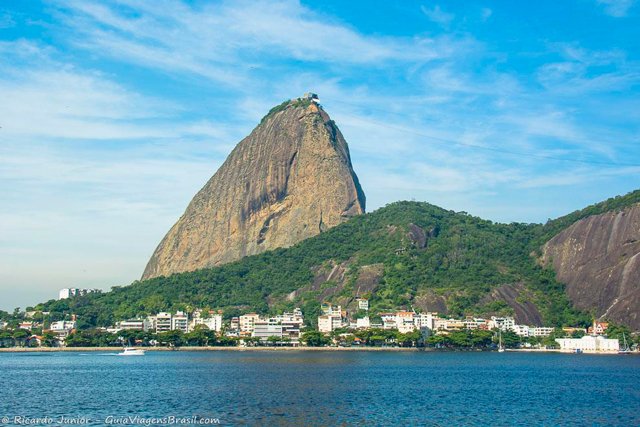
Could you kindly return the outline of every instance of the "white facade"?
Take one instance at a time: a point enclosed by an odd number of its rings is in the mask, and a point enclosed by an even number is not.
[[[131,319],[122,321],[117,325],[119,330],[128,330],[143,331],[147,331],[151,329],[151,324],[148,319]]]
[[[586,335],[579,339],[569,338],[564,338],[556,339],[560,346],[562,352],[574,352],[578,351],[586,353],[603,353],[619,352],[619,339],[608,339],[601,336],[596,336]]]
[[[251,314],[246,314],[239,317],[239,324],[240,332],[251,334],[254,330],[254,326],[255,322],[260,320],[258,314],[254,313],[249,313]]]
[[[171,313],[162,312],[155,315],[156,332],[161,333],[166,332],[172,329],[172,317]]]
[[[356,328],[359,329],[367,329],[371,326],[369,317],[367,315],[367,317],[356,319]]]
[[[318,328],[320,332],[328,333],[340,328],[342,325],[342,321],[341,316],[323,315],[318,317]]]
[[[362,298],[358,300],[358,308],[362,310],[368,310],[369,308],[369,301],[366,299]]]
[[[193,319],[189,324],[189,331],[192,331],[196,326],[201,325],[205,325],[209,329],[213,331],[219,332],[222,328],[222,315],[218,312],[213,311],[209,311],[207,318],[203,317],[200,310],[196,310],[193,315]]]
[[[0,321],[0,329],[5,329],[7,327],[8,323],[6,322]]]
[[[511,330],[519,336],[524,337],[529,337],[530,335],[530,327],[526,325],[514,325]]]
[[[488,324],[490,330],[491,329],[496,328],[502,331],[506,331],[511,330],[515,326],[515,322],[513,317],[498,317],[492,316]]]
[[[98,289],[84,289],[70,288],[66,288],[59,291],[59,300],[66,299],[76,296],[86,295],[92,293],[97,293],[102,291]]]
[[[52,322],[49,328],[52,332],[59,334],[67,334],[76,327],[76,322],[74,321],[58,321],[56,322]]]
[[[181,311],[177,311],[172,317],[171,328],[173,330],[179,330],[185,333],[188,331],[188,318],[187,314]]]
[[[529,336],[538,337],[546,337],[550,335],[554,330],[554,328],[550,327],[534,327],[529,329]]]
[[[414,322],[417,329],[424,330],[434,330],[434,313],[422,313],[414,315]]]

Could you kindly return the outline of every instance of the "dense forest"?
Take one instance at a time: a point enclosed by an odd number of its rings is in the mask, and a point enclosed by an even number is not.
[[[457,315],[513,314],[513,308],[499,299],[486,300],[493,290],[503,285],[513,285],[521,289],[518,301],[533,303],[546,325],[587,325],[593,314],[575,310],[564,293],[564,285],[556,281],[552,270],[542,268],[537,264],[535,254],[540,245],[577,220],[593,214],[622,208],[640,201],[640,190],[584,209],[545,224],[498,224],[472,216],[464,212],[453,212],[422,202],[396,202],[373,212],[356,217],[315,237],[288,248],[270,251],[218,267],[135,282],[127,287],[116,286],[109,292],[39,304],[35,309],[51,311],[50,320],[62,319],[72,313],[78,315],[79,327],[108,326],[119,320],[170,310],[197,308],[223,309],[227,317],[250,311],[274,314],[300,305],[308,319],[314,317],[319,311],[319,291],[291,292],[310,286],[319,270],[341,263],[348,265],[347,284],[334,299],[359,296],[353,293],[353,285],[362,266],[382,265],[382,274],[375,292],[369,294],[372,314],[391,309],[411,309],[418,296],[430,292],[446,301],[446,314]]]

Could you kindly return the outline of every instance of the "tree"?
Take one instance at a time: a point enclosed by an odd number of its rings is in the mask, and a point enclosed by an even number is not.
[[[280,340],[280,337],[274,335],[267,337],[267,342],[268,344],[273,346],[277,344]]]
[[[179,347],[183,342],[183,332],[179,330],[172,330],[159,334],[158,335],[158,341],[172,347]]]
[[[307,346],[318,347],[327,345],[329,342],[329,338],[325,336],[325,335],[318,331],[308,331],[303,334],[301,339]]]
[[[14,331],[13,330],[12,336],[14,340],[15,343],[19,346],[24,346],[27,338],[32,334],[28,331],[24,329],[18,329]]]
[[[56,334],[50,331],[46,331],[42,336],[42,345],[46,347],[53,347],[57,341]]]

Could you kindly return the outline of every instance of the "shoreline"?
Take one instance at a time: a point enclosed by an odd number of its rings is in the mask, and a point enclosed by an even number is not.
[[[237,347],[233,346],[227,347],[180,347],[176,348],[164,347],[134,347],[137,349],[141,349],[152,352],[199,351],[415,351],[421,352],[442,351],[438,349],[426,348],[404,347],[302,347]],[[46,353],[53,352],[122,352],[124,347],[19,347],[12,347],[8,348],[0,348],[0,353],[27,353],[42,352]],[[468,350],[471,351],[492,351],[490,350]]]
[[[142,349],[149,352],[199,352],[234,351],[245,352],[258,351],[277,352],[281,351],[286,352],[306,351],[337,352],[343,351],[352,352],[469,352],[477,353],[480,352],[498,352],[494,349],[441,349],[421,347],[420,348],[412,347],[308,347],[304,346],[298,347],[223,347],[180,347],[176,348],[166,347],[134,347],[137,349]],[[10,347],[8,348],[0,348],[0,353],[46,353],[69,352],[122,352],[124,347]],[[568,354],[576,354],[572,352],[563,351],[559,349],[506,349],[507,352],[514,353],[545,353]],[[582,354],[613,355],[618,355],[618,352],[585,352]]]

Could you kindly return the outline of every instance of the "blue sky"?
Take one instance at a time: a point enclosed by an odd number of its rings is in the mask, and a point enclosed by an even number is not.
[[[55,297],[59,288],[123,286],[138,278],[157,243],[238,141],[246,136],[272,106],[310,90],[319,94],[322,104],[341,129],[350,145],[354,167],[366,192],[369,211],[400,199],[417,199],[502,222],[542,222],[612,196],[639,188],[640,142],[640,6],[633,0],[513,1],[328,2],[55,1],[0,1],[0,309],[10,310]]]

